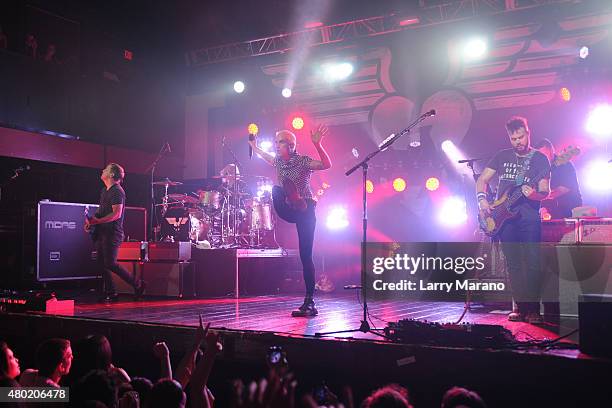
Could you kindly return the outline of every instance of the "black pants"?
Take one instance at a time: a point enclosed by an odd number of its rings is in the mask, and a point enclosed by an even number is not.
[[[539,220],[518,219],[507,222],[500,231],[500,238],[506,261],[513,296],[520,313],[539,312],[541,284],[541,263],[540,256],[541,224]]]
[[[118,251],[122,241],[118,238],[101,235],[96,240],[97,261],[101,267],[104,287],[103,290],[106,294],[112,294],[117,291],[113,282],[111,272],[113,272],[125,281],[135,288],[137,286],[133,275],[131,274],[117,263]]]
[[[313,296],[315,287],[315,269],[313,259],[313,254],[314,234],[316,225],[315,204],[314,200],[307,200],[308,205],[306,210],[302,211],[295,210],[288,206],[286,202],[286,195],[283,189],[278,186],[274,186],[272,191],[274,207],[278,215],[287,222],[295,223],[298,235],[299,249],[300,258],[303,268],[303,276],[306,287],[306,296]]]

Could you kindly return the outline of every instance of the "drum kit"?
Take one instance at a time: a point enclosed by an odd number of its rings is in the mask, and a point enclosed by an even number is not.
[[[212,177],[206,187],[202,187],[188,193],[171,192],[183,188],[183,183],[166,179],[153,182],[152,186],[164,189],[161,202],[155,205],[160,215],[156,232],[161,232],[161,241],[189,241],[203,248],[279,248],[275,235],[275,220],[272,208],[272,181],[266,176],[241,176],[234,165],[227,165],[218,176]],[[249,187],[253,187],[254,195],[250,192]]]

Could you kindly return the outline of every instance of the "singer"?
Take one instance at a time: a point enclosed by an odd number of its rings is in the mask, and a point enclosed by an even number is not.
[[[318,153],[320,161],[307,156],[298,154],[296,150],[296,136],[288,130],[282,130],[277,133],[275,139],[276,157],[259,148],[254,134],[249,136],[249,143],[252,149],[257,153],[268,163],[276,168],[278,185],[273,187],[273,204],[278,215],[287,222],[295,223],[298,235],[300,259],[303,267],[303,275],[306,288],[306,294],[303,304],[291,313],[293,317],[310,317],[318,314],[314,301],[315,277],[315,270],[312,256],[316,221],[315,210],[316,204],[310,186],[310,179],[313,171],[324,170],[331,168],[331,161],[329,156],[322,145],[322,139],[328,132],[327,126],[319,125],[315,130],[310,132],[312,142]]]

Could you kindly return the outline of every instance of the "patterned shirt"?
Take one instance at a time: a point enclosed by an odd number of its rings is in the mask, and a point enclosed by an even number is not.
[[[274,158],[273,166],[277,169],[277,174],[278,184],[282,186],[283,180],[288,179],[294,183],[299,194],[305,199],[313,199],[313,194],[310,185],[310,181],[313,170],[310,169],[309,166],[313,159],[307,156],[293,153],[287,161],[283,160],[278,156]]]

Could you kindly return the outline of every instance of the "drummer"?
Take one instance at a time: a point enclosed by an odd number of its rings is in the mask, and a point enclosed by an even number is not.
[[[223,184],[227,184],[231,187],[233,187],[235,180],[239,179],[240,173],[238,166],[234,163],[230,163],[225,166],[219,173],[223,178],[222,179]]]

